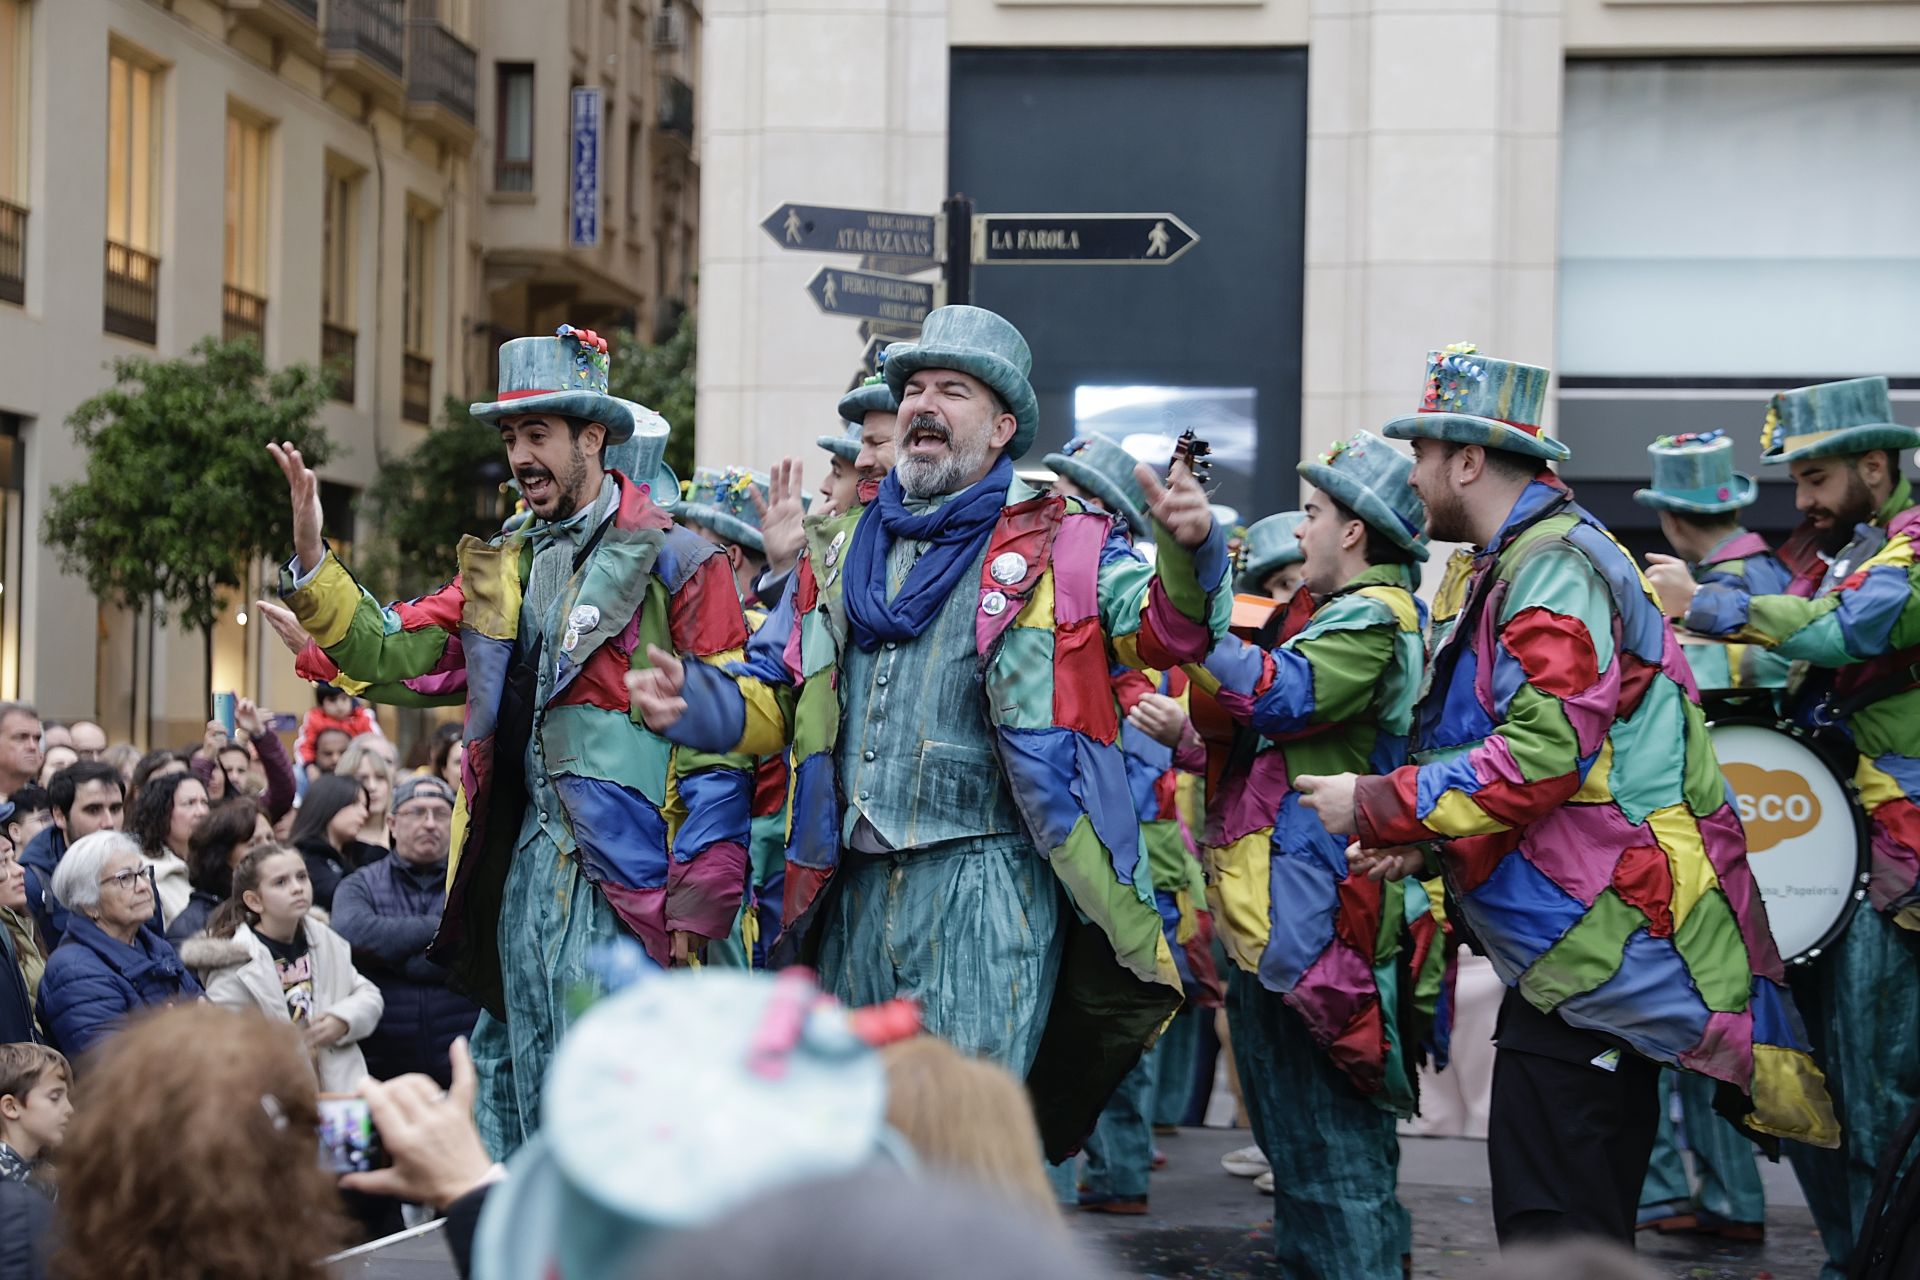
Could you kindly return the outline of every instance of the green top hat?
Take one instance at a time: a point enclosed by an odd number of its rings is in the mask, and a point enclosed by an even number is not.
[[[1634,500],[1642,505],[1670,511],[1697,514],[1718,514],[1736,511],[1752,504],[1758,494],[1754,477],[1733,470],[1733,442],[1723,430],[1714,431],[1661,437],[1647,447],[1652,460],[1652,486],[1635,491]]]
[[[636,402],[619,400],[628,410],[635,424],[634,432],[628,439],[608,446],[603,453],[603,467],[619,471],[631,480],[647,487],[652,504],[665,510],[673,510],[681,496],[679,479],[663,459],[671,427],[660,414]]]
[[[1778,393],[1771,399],[1762,432],[1762,464],[1778,464],[1801,458],[1855,455],[1877,449],[1902,450],[1920,445],[1920,431],[1893,422],[1887,378],[1878,376],[1823,383]]]
[[[1413,467],[1410,458],[1364,429],[1337,443],[1317,461],[1298,463],[1297,473],[1354,512],[1360,519],[1423,562],[1429,555],[1424,536],[1425,511],[1408,482]]]
[[[1421,407],[1415,414],[1395,418],[1386,424],[1382,434],[1391,439],[1427,438],[1501,449],[1554,462],[1566,461],[1571,453],[1563,443],[1542,434],[1541,422],[1550,372],[1544,368],[1481,356],[1472,343],[1460,343],[1429,353],[1427,379]]]
[[[471,416],[497,426],[506,417],[531,414],[550,414],[601,423],[606,429],[608,444],[618,444],[631,436],[636,426],[624,402],[608,394],[608,343],[594,332],[562,323],[553,337],[529,337],[510,340],[500,347],[498,399],[469,405]]]
[[[560,1045],[543,1087],[542,1129],[507,1162],[511,1175],[491,1188],[478,1225],[473,1255],[475,1280],[560,1276],[573,1280],[613,1280],[631,1275],[634,1252],[665,1231],[682,1229],[746,1211],[757,1198],[786,1186],[843,1175],[901,1149],[885,1128],[886,1070],[853,1015],[808,982],[708,967],[691,973],[654,974],[599,1002],[573,1024]],[[673,1052],[635,1053],[641,1044],[672,1045]]]
[[[1299,563],[1305,558],[1298,541],[1298,530],[1307,518],[1302,511],[1289,511],[1268,516],[1249,526],[1244,535],[1245,561],[1237,586],[1242,592],[1257,593],[1263,589],[1264,580],[1280,569]]]
[[[1145,536],[1149,531],[1145,495],[1132,473],[1137,460],[1113,441],[1103,436],[1077,436],[1059,451],[1045,456],[1045,465],[1091,494],[1113,513],[1123,517],[1136,536]]]
[[[994,389],[1017,420],[1016,431],[1006,451],[1009,458],[1018,459],[1031,447],[1039,425],[1039,403],[1029,380],[1031,354],[1026,340],[1011,323],[992,311],[955,304],[928,313],[919,342],[891,345],[883,369],[886,383],[899,398],[910,375],[922,369],[950,369],[973,376]]]
[[[906,343],[892,343],[881,353],[878,370],[842,397],[838,404],[838,411],[841,419],[858,424],[863,423],[866,415],[871,412],[898,413],[899,403],[896,392],[888,383],[884,373],[886,362],[891,353],[910,345]]]
[[[763,554],[764,543],[753,495],[757,492],[763,503],[767,498],[768,477],[737,467],[723,469],[696,468],[693,478],[685,486],[681,503],[673,512],[677,521],[704,526],[725,539]]]
[[[855,463],[863,446],[864,425],[857,421],[843,421],[841,433],[817,436],[816,441],[820,447],[849,464]]]

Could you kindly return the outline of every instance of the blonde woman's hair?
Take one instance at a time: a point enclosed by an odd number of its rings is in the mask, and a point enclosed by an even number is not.
[[[1027,1092],[1019,1081],[999,1065],[965,1055],[946,1042],[928,1035],[885,1046],[880,1053],[888,1076],[887,1119],[932,1171],[1006,1195],[1031,1209],[1058,1218],[1057,1201],[1043,1166],[1041,1142]]]

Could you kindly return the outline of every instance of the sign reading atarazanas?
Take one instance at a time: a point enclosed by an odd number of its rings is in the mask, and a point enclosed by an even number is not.
[[[599,86],[581,86],[573,88],[571,99],[571,158],[569,188],[570,245],[575,248],[597,247],[600,240],[600,133],[603,114],[603,89]]]
[[[760,225],[782,248],[790,250],[888,256],[930,263],[937,256],[935,245],[936,220],[932,215],[818,206],[788,203],[773,211]]]
[[[1016,263],[1063,263],[1085,265],[1162,265],[1174,261],[1200,241],[1198,235],[1175,214],[1161,213],[984,214],[973,217],[972,259],[975,264]]]

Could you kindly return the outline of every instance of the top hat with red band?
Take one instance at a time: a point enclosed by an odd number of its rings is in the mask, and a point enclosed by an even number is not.
[[[1421,406],[1417,413],[1393,419],[1384,426],[1383,435],[1393,439],[1427,438],[1500,449],[1554,462],[1565,462],[1571,453],[1563,443],[1543,433],[1541,424],[1550,374],[1549,369],[1481,356],[1473,345],[1463,343],[1429,353],[1426,385]]]
[[[468,410],[476,418],[498,426],[502,419],[519,415],[548,414],[600,423],[606,428],[608,444],[617,444],[631,437],[636,425],[626,402],[608,394],[608,343],[596,333],[562,324],[553,337],[529,337],[510,340],[499,349],[499,397],[493,402],[472,404]]]

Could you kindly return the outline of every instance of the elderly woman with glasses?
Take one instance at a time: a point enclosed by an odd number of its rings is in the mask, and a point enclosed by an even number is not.
[[[144,1006],[200,997],[202,990],[170,944],[150,926],[154,913],[154,887],[137,840],[117,831],[98,831],[71,844],[53,875],[52,892],[70,914],[67,933],[50,957],[40,985],[39,1002],[42,1021],[55,1045],[70,1056],[80,1055],[117,1027],[127,1015]]]

